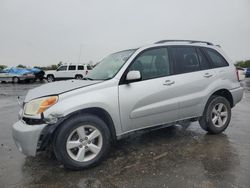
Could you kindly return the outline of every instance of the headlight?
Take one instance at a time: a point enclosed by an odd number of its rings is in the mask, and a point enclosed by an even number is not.
[[[58,96],[48,96],[50,97],[45,97],[36,99],[29,102],[25,105],[24,112],[27,115],[32,115],[32,116],[40,114],[46,110],[50,107],[57,103],[58,99]]]

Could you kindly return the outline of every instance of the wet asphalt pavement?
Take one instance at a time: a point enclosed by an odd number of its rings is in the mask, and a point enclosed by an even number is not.
[[[16,99],[18,95],[24,96],[30,88],[38,86],[40,84],[0,84],[0,187],[70,187],[106,187],[110,188],[117,187],[199,187],[203,188],[224,187],[250,187],[250,78],[243,83],[245,87],[245,92],[242,100],[232,111],[232,119],[228,128],[223,134],[217,135],[210,135],[203,131],[196,122],[192,124],[186,129],[179,126],[171,127],[142,134],[135,134],[125,139],[119,141],[112,149],[107,159],[97,167],[81,171],[72,171],[66,170],[54,159],[45,154],[41,154],[35,158],[30,157],[26,157],[17,150],[12,139],[11,132],[11,127],[13,123],[17,121],[17,116],[19,109]]]

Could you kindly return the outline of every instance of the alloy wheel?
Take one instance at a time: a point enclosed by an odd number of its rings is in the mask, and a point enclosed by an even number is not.
[[[47,79],[48,82],[53,82],[54,80],[53,76],[48,76]]]
[[[70,157],[72,159],[79,162],[86,162],[91,160],[95,158],[101,150],[102,149],[103,141],[102,135],[100,131],[98,129],[91,125],[82,125],[71,132],[71,134],[69,135],[66,143],[66,147],[67,153]]]
[[[213,122],[214,126],[219,127],[223,127],[227,121],[228,117],[228,111],[226,105],[222,103],[219,103],[215,105],[212,110],[212,124]]]

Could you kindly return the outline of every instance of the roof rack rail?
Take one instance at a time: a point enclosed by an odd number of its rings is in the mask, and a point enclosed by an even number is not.
[[[169,42],[182,42],[197,43],[204,43],[208,45],[213,45],[213,43],[205,41],[201,41],[191,40],[163,40],[155,42],[155,44],[159,44]]]

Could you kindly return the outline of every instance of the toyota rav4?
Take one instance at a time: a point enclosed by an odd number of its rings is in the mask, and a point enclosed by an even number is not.
[[[240,85],[236,69],[232,61],[224,53],[220,47],[204,41],[174,40],[164,40],[148,46],[126,50],[111,54],[105,58],[82,80],[72,80],[49,83],[36,88],[29,91],[23,103],[19,116],[19,121],[13,125],[13,137],[18,149],[26,155],[33,156],[49,147],[52,148],[58,160],[67,168],[78,170],[96,165],[109,153],[110,147],[114,141],[132,132],[162,126],[169,126],[182,121],[199,121],[201,128],[212,134],[218,134],[222,132],[228,127],[231,117],[231,109],[242,99],[243,89]]]

